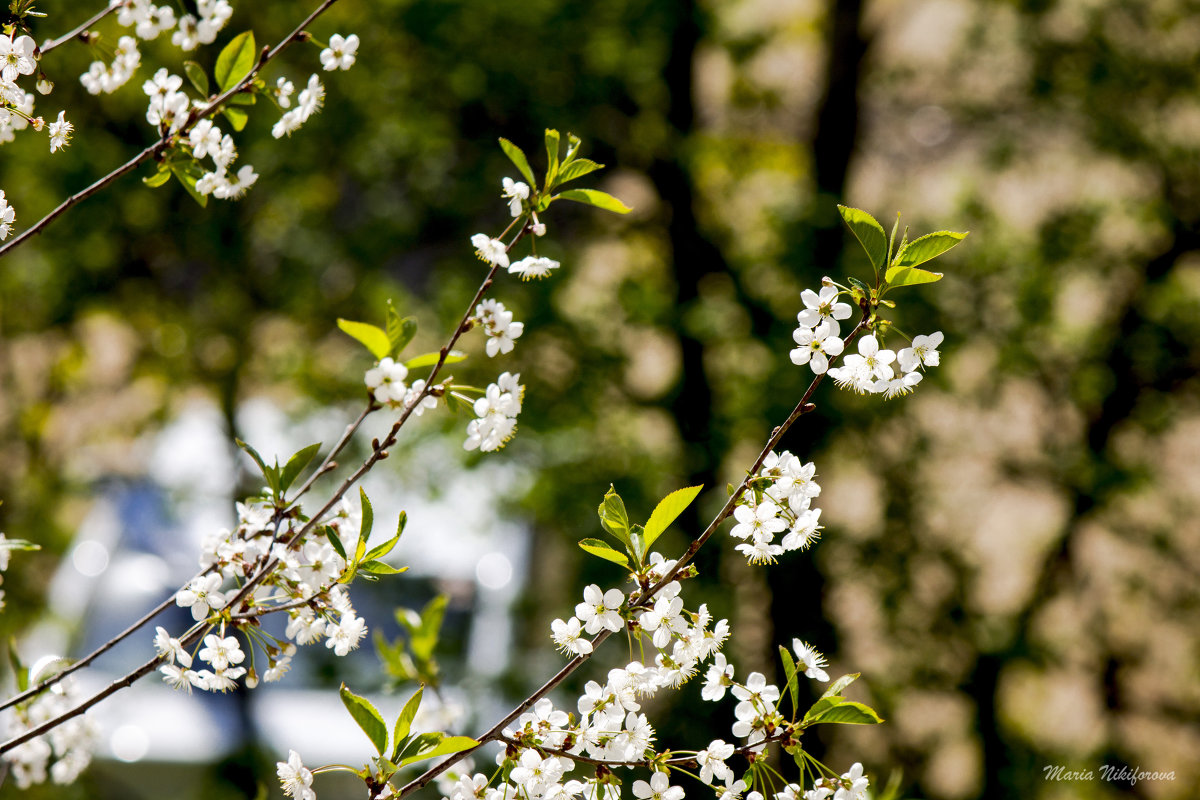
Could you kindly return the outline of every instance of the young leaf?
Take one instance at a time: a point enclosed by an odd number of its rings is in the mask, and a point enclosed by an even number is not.
[[[348,560],[345,550],[340,538],[331,526],[324,526],[321,530],[333,548],[344,561]]]
[[[395,545],[399,540],[406,524],[406,512],[402,511],[400,515],[400,519],[396,533],[392,538],[368,551],[364,557],[364,561],[371,561],[382,557],[391,552]]]
[[[225,92],[236,84],[250,72],[257,62],[258,53],[253,31],[247,31],[238,35],[228,43],[218,56],[213,75],[221,92]]]
[[[407,701],[396,720],[396,726],[391,735],[391,739],[393,743],[391,754],[391,761],[400,758],[400,748],[404,745],[400,744],[408,738],[409,729],[413,727],[413,721],[416,716],[416,712],[421,706],[421,694],[425,694],[425,686],[420,686]]]
[[[790,652],[784,647],[780,645],[779,650],[784,669],[787,687],[791,700],[793,709],[798,713],[799,707],[797,671],[797,666]]]
[[[887,238],[881,225],[868,213],[858,209],[838,205],[838,209],[844,221],[858,240],[866,252],[873,266],[877,270],[881,268],[886,264],[888,247]]]
[[[629,213],[632,209],[616,198],[611,195],[601,191],[592,189],[571,189],[559,193],[554,199],[564,199],[589,205],[616,213],[623,214]]]
[[[915,285],[935,282],[942,279],[943,274],[912,267],[903,267],[898,266],[887,269],[885,279],[889,287],[897,287]]]
[[[438,352],[432,352],[419,355],[405,361],[404,364],[410,370],[418,368],[432,366],[437,363],[440,353]],[[444,363],[447,364],[457,363],[466,360],[467,356],[463,351],[451,350],[448,354]]]
[[[963,240],[969,234],[947,231],[938,231],[918,238],[901,247],[894,263],[896,267],[913,267],[930,260],[949,250]]]
[[[568,145],[564,164],[575,160],[576,155],[582,143],[580,138],[569,132],[567,134]]]
[[[207,75],[202,66],[196,62],[188,60],[184,62],[184,67],[185,73],[191,83],[203,97],[208,97],[210,90],[209,83]]]
[[[878,724],[883,721],[874,710],[864,704],[844,700],[812,719],[814,723],[869,724]]]
[[[278,498],[280,492],[279,488],[280,478],[279,467],[268,467],[258,452],[251,446],[240,439],[236,439],[236,444],[250,456],[259,468],[268,485]]]
[[[172,174],[170,168],[164,165],[160,164],[156,172],[152,175],[143,177],[144,184],[153,188],[160,186],[168,182]]]
[[[415,318],[411,317],[401,318],[389,302],[387,314],[387,334],[390,344],[390,352],[393,358],[398,356],[414,337],[417,330],[417,324]]]
[[[600,520],[603,528],[629,548],[631,545],[628,532],[629,525],[628,516],[623,502],[617,493],[611,485],[598,509]]]
[[[845,698],[838,695],[832,695],[820,698],[813,704],[805,714],[804,721],[806,725],[814,723],[817,717],[825,713],[845,700]]]
[[[469,749],[479,745],[478,741],[466,736],[450,736],[439,739],[436,744],[428,749],[419,750],[416,754],[405,758],[399,762],[401,767],[420,761]],[[436,735],[440,737],[444,735],[440,734]]]
[[[843,676],[834,681],[821,696],[828,697],[835,695],[840,695],[842,691],[860,677],[860,673],[851,673]]]
[[[636,564],[641,565],[648,546],[645,544],[644,528],[639,524],[635,524],[631,526],[629,535],[631,548],[631,554]]]
[[[532,170],[526,157],[522,150],[516,145],[510,141],[504,138],[500,138],[499,141],[501,147],[505,153],[517,168],[530,186],[535,188],[536,184]]]
[[[248,121],[248,113],[241,109],[226,105],[221,109],[221,113],[226,117],[234,131],[240,132],[244,129]]]
[[[622,566],[629,570],[630,566],[627,556],[619,552],[602,540],[591,538],[580,540],[579,545],[585,551],[604,559]]]
[[[366,699],[353,693],[343,683],[339,691],[342,701],[354,720],[367,736],[379,754],[383,755],[387,748],[388,736],[386,724],[377,709]]]
[[[359,536],[359,547],[365,554],[365,543],[369,538],[373,525],[373,510],[368,497],[364,490],[360,485],[361,513],[361,524]],[[356,554],[356,561],[361,559],[361,554]]]
[[[545,129],[545,146],[547,157],[547,170],[544,191],[549,192],[558,183],[560,138],[558,130],[553,129]]]
[[[198,180],[203,177],[204,172],[197,162],[193,160],[172,162],[170,166],[171,171],[192,198],[202,207],[207,207],[208,196],[200,193],[196,188]]]
[[[364,558],[359,565],[359,569],[364,573],[375,575],[390,575],[399,574],[407,571],[408,566],[397,568],[378,560],[371,560]]]
[[[677,490],[669,494],[658,503],[646,524],[644,534],[646,548],[651,547],[656,540],[695,499],[702,490],[704,486],[693,486]]]
[[[603,168],[605,166],[589,159],[577,159],[564,164],[558,174],[555,186],[563,184]]]
[[[352,321],[339,318],[337,322],[339,329],[364,345],[378,361],[388,356],[391,346],[387,333],[379,327],[366,323]]]
[[[294,454],[283,467],[280,480],[280,491],[285,492],[314,457],[320,449],[322,443],[315,443],[304,448]]]
[[[7,650],[8,659],[14,675],[16,678],[18,692],[23,692],[27,690],[29,685],[28,678],[28,671],[21,662],[18,653],[16,641],[15,637],[10,637]]]

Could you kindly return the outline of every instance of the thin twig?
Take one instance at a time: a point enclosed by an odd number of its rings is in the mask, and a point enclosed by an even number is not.
[[[20,244],[40,232],[55,219],[73,206],[112,184],[121,177],[159,154],[183,135],[200,119],[219,110],[232,96],[245,90],[251,84],[263,67],[303,33],[305,27],[339,0],[325,0],[274,48],[263,52],[254,68],[235,85],[219,95],[203,108],[190,114],[186,123],[177,131],[163,133],[159,139],[128,161],[96,181],[85,189],[69,197],[45,216],[0,247],[0,258]]]
[[[724,506],[700,536],[695,539],[670,571],[631,606],[631,610],[648,605],[659,590],[673,580],[721,524],[732,512],[738,498],[744,493],[769,454],[799,417],[815,408],[808,401],[824,378],[822,374],[815,377],[785,422],[774,429],[766,444],[743,480]],[[592,641],[592,653],[576,655],[553,676],[491,728],[476,739],[480,744],[454,754],[405,785],[397,795],[401,799],[421,789],[456,763],[488,742],[500,739],[504,729],[526,710],[551,691],[586,662],[613,631],[604,628]],[[870,314],[864,299],[863,306],[863,317],[845,341],[847,347],[869,325]],[[831,366],[838,360],[834,358],[829,360]]]
[[[43,56],[63,44],[73,39],[79,35],[111,13],[119,9],[121,4],[115,5],[108,5],[79,26],[55,40],[48,41],[39,48],[40,52]]]

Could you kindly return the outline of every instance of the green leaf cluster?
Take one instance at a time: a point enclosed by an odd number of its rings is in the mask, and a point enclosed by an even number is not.
[[[878,300],[890,288],[936,282],[943,277],[942,273],[917,268],[954,247],[967,236],[967,232],[940,231],[927,234],[909,242],[907,227],[898,246],[896,242],[899,220],[895,223],[890,238],[886,235],[882,226],[868,213],[859,209],[839,205],[838,209],[843,220],[867,254],[878,280],[881,271],[883,275],[883,284],[874,299]]]
[[[555,190],[561,186],[603,168],[603,164],[578,156],[581,140],[571,133],[567,134],[566,153],[562,153],[562,143],[559,131],[546,128],[544,140],[547,159],[547,169],[540,191],[535,175],[525,154],[517,145],[504,138],[499,139],[501,148],[513,163],[531,188],[531,195],[528,201],[529,207],[539,213],[547,209],[554,200],[562,199],[580,203],[616,213],[625,214],[632,210],[612,195],[596,189],[569,189],[554,195]]]
[[[284,465],[280,466],[277,458],[273,465],[268,465],[254,447],[239,439],[236,444],[249,455],[259,469],[278,507],[283,507],[283,498],[287,491],[320,450],[321,443],[314,443],[303,448],[292,455]]]
[[[416,335],[417,323],[414,317],[401,317],[389,299],[386,316],[385,327],[339,318],[337,322],[339,329],[360,343],[379,361],[389,357],[396,360]],[[437,363],[440,357],[440,352],[435,351],[414,356],[402,363],[409,369],[432,366]],[[444,360],[447,364],[460,362],[466,359],[466,355],[460,351],[450,351]]]
[[[420,706],[424,687],[419,688],[407,701],[395,723],[389,740],[388,727],[381,713],[365,698],[354,693],[342,683],[339,694],[348,712],[376,750],[379,757],[372,759],[377,769],[364,768],[355,772],[365,780],[373,771],[375,780],[384,783],[405,766],[421,761],[455,753],[475,747],[480,743],[467,736],[451,736],[441,732],[411,733],[411,726]]]
[[[331,544],[347,563],[347,568],[339,580],[340,583],[349,584],[359,573],[365,580],[376,581],[382,575],[394,575],[407,571],[407,567],[396,568],[380,560],[392,551],[402,535],[407,521],[406,512],[400,512],[396,533],[385,542],[367,551],[366,545],[373,527],[373,508],[364,490],[360,486],[359,490],[362,511],[360,530],[353,554],[349,554],[345,551],[339,537],[329,529],[326,534]]]
[[[702,486],[685,487],[669,494],[660,501],[644,525],[636,524],[631,525],[624,502],[614,489],[611,485],[597,511],[602,528],[623,546],[625,553],[620,552],[602,539],[588,538],[579,542],[579,546],[585,551],[602,559],[621,565],[627,569],[641,573],[645,567],[645,559],[651,546],[695,499],[702,490]]]

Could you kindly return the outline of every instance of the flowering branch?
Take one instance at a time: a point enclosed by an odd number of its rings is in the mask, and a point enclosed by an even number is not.
[[[325,0],[294,29],[271,49],[265,49],[252,70],[233,86],[219,95],[206,106],[190,114],[186,123],[176,131],[163,133],[160,138],[128,161],[97,180],[85,189],[70,196],[38,221],[0,247],[0,258],[27,239],[39,233],[56,218],[75,205],[107,187],[126,174],[134,170],[152,158],[158,158],[180,136],[186,135],[191,127],[200,119],[221,109],[233,95],[243,92],[249,87],[263,67],[294,41],[300,38],[307,26],[339,0]]]
[[[493,264],[446,343],[440,350],[438,360],[432,367],[422,391],[414,403],[408,405],[384,439],[373,441],[371,453],[355,471],[342,482],[322,508],[303,526],[291,534],[283,543],[286,547],[310,533],[337,504],[349,489],[378,462],[388,456],[387,448],[395,444],[400,430],[434,385],[454,346],[465,332],[469,331],[472,311],[492,284],[501,265]],[[161,655],[153,658],[82,702],[74,708],[0,744],[1,755],[83,713],[118,691],[131,685],[157,668],[166,658]],[[334,467],[333,456],[343,448],[368,415],[379,407],[373,401],[346,430],[331,452],[300,490],[306,492],[316,478]],[[235,608],[279,566],[279,560],[268,551],[256,572],[227,603],[227,608]],[[173,595],[128,629],[85,659],[68,668],[72,672],[88,663],[115,644],[146,624],[161,611],[173,604],[177,593]],[[5,705],[11,705],[34,694],[64,677],[62,673],[11,701]],[[179,641],[185,646],[196,642],[207,628],[199,627]],[[506,248],[510,249],[524,237],[529,229],[524,227]],[[283,509],[276,512],[277,519],[282,517]],[[327,0],[324,8],[337,0]]]
[[[700,536],[694,539],[676,565],[656,584],[634,603],[630,603],[630,611],[647,607],[661,589],[677,577],[682,568],[708,540],[723,521],[729,517],[738,499],[745,491],[768,455],[779,442],[790,427],[804,414],[814,409],[809,400],[823,379],[825,374],[818,374],[814,378],[796,406],[786,420],[774,430],[746,477]],[[489,742],[504,739],[503,731],[523,713],[545,696],[590,659],[596,648],[615,632],[607,628],[602,630],[591,640],[592,648],[590,652],[576,655],[553,676],[487,731],[476,738],[479,744],[451,755],[404,786],[396,795],[400,798],[404,798],[421,789],[462,759]],[[864,316],[846,340],[849,344],[868,327],[871,317],[869,306],[865,300],[860,304]],[[836,355],[829,362],[836,362]]]

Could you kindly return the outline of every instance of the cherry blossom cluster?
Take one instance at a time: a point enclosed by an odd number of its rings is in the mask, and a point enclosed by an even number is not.
[[[824,374],[829,368],[830,359],[840,355],[845,347],[840,335],[839,320],[849,319],[853,310],[850,304],[838,301],[839,292],[837,288],[827,284],[822,287],[819,293],[807,289],[803,291],[802,298],[805,308],[797,314],[798,326],[792,335],[797,347],[789,353],[792,363],[799,365],[808,364],[816,375]]]
[[[869,779],[865,776],[862,764],[856,761],[849,771],[842,774],[840,778],[824,777],[817,780],[812,789],[802,792],[802,787],[794,783],[787,785],[783,791],[775,794],[775,800],[867,800],[868,796]]]
[[[422,379],[415,380],[410,387],[406,382],[409,370],[404,364],[386,356],[365,373],[364,381],[376,402],[395,408],[416,406],[413,411],[414,416],[420,416],[424,410],[436,407],[438,395],[442,394],[444,387],[439,384],[429,392],[425,393],[426,380]]]
[[[233,9],[227,0],[196,0],[197,15],[184,14],[179,18],[177,30],[172,34],[172,44],[184,51],[191,51],[201,44],[211,44],[232,15]],[[149,2],[142,4],[149,7]]]
[[[231,625],[261,649],[268,660],[261,681],[278,681],[287,671],[297,646],[325,640],[326,646],[342,657],[357,647],[367,632],[365,620],[356,614],[345,587],[338,584],[348,565],[328,537],[337,537],[339,544],[353,541],[354,515],[345,502],[323,527],[327,537],[291,541],[290,528],[281,527],[270,503],[238,504],[239,524],[233,531],[223,531],[209,537],[203,545],[200,564],[206,571],[188,583],[175,597],[176,605],[189,609],[196,624],[191,631],[202,629],[208,631],[197,654],[189,653],[180,642],[161,627],[157,630],[154,647],[162,660],[159,670],[165,682],[177,689],[224,692],[234,688],[243,676],[248,687],[255,687],[261,678],[254,668],[241,666],[246,654],[238,637],[225,634]],[[279,610],[287,610],[286,641],[276,639],[253,625],[240,625],[229,606],[238,593],[238,585],[267,568],[271,570],[238,609],[254,618]],[[192,669],[195,658],[208,664],[208,669]]]
[[[45,782],[48,778],[57,784],[70,784],[90,763],[92,753],[97,743],[97,729],[87,714],[66,721],[45,734],[29,740],[6,754],[5,758],[18,789],[26,789],[35,784]],[[80,699],[73,678],[69,676],[51,685],[29,700],[16,706],[7,726],[9,737],[22,734],[74,708]],[[35,684],[52,675],[51,669],[61,663],[61,659],[52,656],[41,659],[30,668],[30,681]]]
[[[519,374],[504,372],[485,391],[484,396],[474,401],[473,410],[477,417],[467,424],[467,438],[463,445],[466,450],[478,449],[484,453],[501,449],[515,434],[517,417],[520,413],[524,395],[524,386],[519,383]]]
[[[858,340],[858,354],[847,355],[840,366],[830,369],[829,374],[840,387],[848,388],[860,394],[882,394],[887,398],[908,394],[921,382],[923,375],[920,368],[939,365],[940,356],[937,348],[944,338],[941,331],[928,335],[919,335],[914,338],[910,347],[902,349],[899,354],[889,349],[882,349],[875,334],[869,334]],[[894,367],[900,367],[899,374]]]
[[[524,323],[513,321],[513,313],[506,308],[503,303],[492,299],[487,299],[477,305],[474,318],[475,323],[481,326],[488,337],[486,344],[486,352],[489,357],[510,353],[514,348],[514,340],[520,337],[524,330]]]
[[[100,60],[93,61],[87,72],[80,76],[80,82],[90,94],[111,93],[128,82],[141,63],[141,56],[137,46],[137,40],[129,36],[121,36],[110,63]]]
[[[735,548],[744,554],[751,564],[772,563],[785,552],[808,549],[819,537],[821,509],[812,507],[812,502],[821,492],[820,486],[814,481],[815,467],[812,462],[804,463],[788,451],[772,452],[767,455],[758,474],[734,510],[735,525],[729,535],[744,541]],[[785,532],[782,538],[776,544],[775,535]]]
[[[33,75],[37,70],[38,53],[33,38],[27,35],[19,35],[14,31],[6,35],[0,35],[0,144],[14,140],[14,132],[31,126],[38,132],[48,127],[51,154],[68,144],[74,126],[65,119],[65,112],[60,111],[56,122],[47,124],[43,117],[33,117],[34,96],[20,87],[17,82],[22,76]],[[47,91],[52,87],[49,83],[38,84]]]

